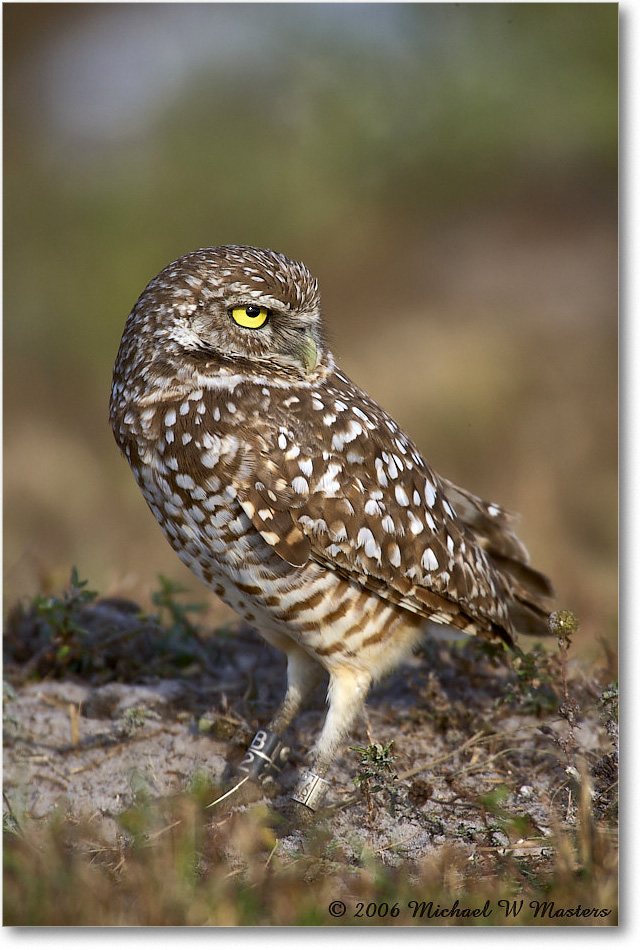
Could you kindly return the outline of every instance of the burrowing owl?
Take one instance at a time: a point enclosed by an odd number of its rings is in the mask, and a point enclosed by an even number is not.
[[[264,637],[287,654],[287,692],[270,726],[256,735],[243,765],[253,777],[277,765],[280,737],[323,672],[329,673],[328,714],[294,798],[313,808],[319,803],[329,766],[363,704],[371,684],[406,658],[430,623],[449,625],[470,634],[499,637],[510,643],[514,632],[546,633],[552,590],[547,578],[528,567],[528,554],[513,532],[508,514],[437,475],[392,418],[338,368],[324,340],[317,283],[304,265],[272,251],[235,245],[197,250],[170,264],[147,286],[128,317],[114,371],[110,413],[114,435],[167,538],[185,564]]]

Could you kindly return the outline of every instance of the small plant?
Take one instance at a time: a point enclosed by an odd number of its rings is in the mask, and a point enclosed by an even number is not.
[[[488,640],[480,638],[473,638],[472,645],[478,654],[486,658],[493,668],[506,667],[507,659],[512,655],[509,646],[501,640]]]
[[[564,641],[567,647],[570,646],[573,637],[579,628],[579,621],[572,611],[566,610],[562,610],[551,614],[549,622],[550,629],[552,634],[558,637],[558,639]]]
[[[57,674],[69,672],[82,672],[87,650],[88,632],[83,621],[83,611],[97,598],[97,592],[87,589],[87,580],[80,580],[77,568],[73,566],[68,588],[60,594],[47,596],[38,594],[29,605],[20,604],[9,613],[5,629],[5,657],[13,653],[23,657],[22,675],[27,676],[43,667]]]
[[[208,606],[204,603],[182,603],[177,597],[189,591],[184,586],[159,574],[159,589],[151,593],[152,602],[158,610],[147,618],[160,629],[160,635],[156,645],[157,656],[165,656],[171,663],[174,669],[186,669],[197,663],[207,669],[212,660],[212,653],[216,650],[215,641],[203,642],[199,628],[189,615],[201,614]]]
[[[390,814],[394,817],[399,794],[396,786],[397,778],[392,765],[396,757],[390,751],[395,740],[391,740],[384,745],[374,743],[367,747],[355,746],[351,747],[352,751],[357,752],[361,758],[358,773],[354,780],[354,784],[361,789],[365,797],[369,815],[372,819],[374,812],[374,803],[373,796],[382,793],[387,799]]]
[[[534,713],[539,716],[558,711],[569,721],[569,725],[574,725],[573,717],[577,712],[569,698],[567,675],[567,658],[573,635],[579,627],[579,621],[571,611],[563,610],[550,615],[549,623],[550,631],[558,640],[559,653],[557,657],[545,649],[541,644],[536,644],[530,651],[524,652],[516,643],[512,648],[512,668],[515,675],[515,681],[509,684],[503,697],[496,704],[516,702],[526,712]],[[557,682],[561,683],[561,702],[556,686]]]
[[[196,664],[207,670],[213,668],[218,648],[216,639],[212,638],[204,642],[191,616],[205,609],[205,604],[181,603],[178,596],[186,591],[181,585],[161,576],[158,590],[151,594],[156,611],[148,615],[133,603],[116,598],[100,598],[96,592],[87,589],[87,581],[80,579],[77,569],[73,568],[67,589],[56,595],[37,595],[29,603],[19,603],[9,611],[5,625],[4,647],[5,669],[10,666],[12,674],[23,680],[34,677],[59,677],[73,674],[105,682],[110,680],[131,681],[146,675],[174,675],[177,670],[184,671]]]
[[[558,705],[559,699],[555,692],[551,656],[541,645],[537,644],[526,654],[519,646],[515,645],[512,666],[515,677],[515,681],[508,684],[505,695],[498,703],[516,703],[526,711],[539,715],[553,712]]]
[[[176,599],[179,594],[186,593],[188,588],[159,574],[160,588],[151,595],[152,603],[159,609],[154,619],[168,630],[173,635],[181,635],[196,636],[198,632],[197,626],[192,622],[188,614],[201,613],[206,609],[205,603],[181,603]]]
[[[563,699],[558,711],[568,724],[568,731],[565,740],[560,740],[560,744],[564,750],[567,762],[567,771],[571,774],[578,773],[573,761],[573,753],[576,746],[575,732],[580,711],[579,705],[570,695],[568,687],[568,652],[572,642],[572,638],[579,627],[579,622],[573,613],[569,611],[562,611],[552,614],[549,621],[551,632],[558,637],[559,655],[559,663],[562,683]]]
[[[613,722],[616,726],[619,722],[619,688],[617,682],[611,682],[603,691],[598,699],[602,710],[600,717],[605,724],[607,731],[611,734]]]
[[[499,833],[506,836],[509,841],[539,837],[541,832],[530,815],[524,812],[516,813],[510,810],[506,804],[510,795],[509,787],[501,785],[480,796],[479,801],[484,822],[489,836]],[[492,820],[488,821],[491,815]]]
[[[619,761],[618,743],[619,733],[619,691],[617,683],[611,682],[602,692],[599,698],[599,704],[601,708],[600,718],[611,741],[613,747],[611,751],[601,756],[592,769],[592,776],[595,782],[595,805],[597,815],[605,818],[615,824],[617,820],[618,804]]]
[[[131,707],[124,712],[119,725],[119,732],[124,736],[130,736],[143,728],[149,717],[149,711],[142,707]]]
[[[43,626],[56,650],[57,659],[63,661],[79,649],[79,640],[86,636],[86,631],[78,621],[78,613],[81,608],[95,600],[98,592],[86,589],[88,581],[79,579],[77,568],[72,566],[69,588],[60,595],[45,597],[41,595],[36,596],[33,603],[35,615]]]

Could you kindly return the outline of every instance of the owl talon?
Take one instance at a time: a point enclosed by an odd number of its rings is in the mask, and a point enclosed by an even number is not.
[[[265,729],[257,731],[243,759],[236,770],[259,784],[264,784],[278,775],[289,754],[289,748],[284,746],[279,736],[270,730]]]

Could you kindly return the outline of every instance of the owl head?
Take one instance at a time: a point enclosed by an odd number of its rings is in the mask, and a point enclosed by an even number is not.
[[[309,376],[324,356],[318,284],[303,263],[292,261],[280,253],[243,246],[228,245],[194,251],[169,264],[145,288],[127,320],[116,365],[115,380],[125,368],[130,377],[142,371],[149,383],[150,376],[167,379],[171,371],[185,375],[196,362],[200,369],[208,362],[233,363],[238,367],[266,373],[280,371],[290,375]]]

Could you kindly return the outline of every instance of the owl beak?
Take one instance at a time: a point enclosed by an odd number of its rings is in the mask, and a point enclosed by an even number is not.
[[[299,348],[299,352],[303,366],[307,375],[311,374],[317,365],[318,359],[318,353],[317,346],[312,334],[306,332],[303,337]]]

